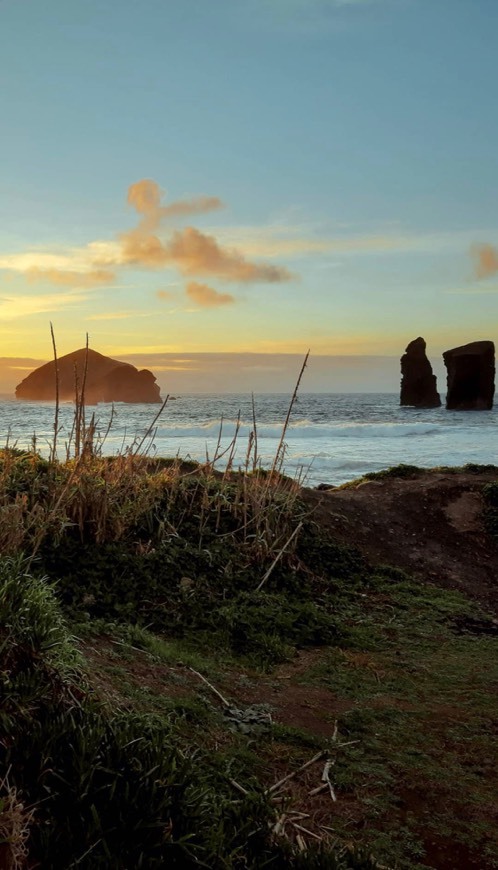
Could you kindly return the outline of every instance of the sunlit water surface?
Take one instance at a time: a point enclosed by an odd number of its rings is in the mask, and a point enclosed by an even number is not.
[[[301,394],[294,407],[286,437],[285,471],[290,474],[305,473],[308,485],[323,483],[338,484],[399,463],[407,463],[427,467],[438,465],[460,465],[467,462],[498,463],[497,423],[498,410],[483,412],[454,412],[443,409],[418,410],[399,407],[397,394]],[[248,436],[253,427],[250,395],[203,394],[181,396],[169,401],[155,428],[154,438],[147,440],[150,453],[161,456],[177,456],[203,461],[214,454],[222,420],[221,449],[227,447],[234,433],[239,411],[241,423],[236,456],[236,463],[244,464]],[[0,404],[0,447],[7,443],[28,446],[35,435],[37,449],[46,456],[53,438],[54,404],[2,400]],[[257,424],[258,452],[263,467],[270,465],[279,442],[290,399],[287,394],[263,394],[255,397]],[[115,454],[143,437],[157,412],[157,406],[116,404],[113,413],[113,422],[101,451],[106,454]],[[73,421],[73,405],[67,402],[60,409],[59,455],[63,457]],[[87,420],[94,411],[98,428],[103,437],[113,409],[109,404],[87,409]]]

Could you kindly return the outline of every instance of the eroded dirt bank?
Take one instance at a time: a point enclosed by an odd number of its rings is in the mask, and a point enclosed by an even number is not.
[[[461,472],[442,472],[429,470],[409,479],[397,478],[373,479],[343,488],[323,491],[305,490],[305,497],[320,525],[329,530],[332,536],[346,544],[358,547],[370,562],[397,566],[415,577],[452,589],[457,589],[478,600],[488,609],[498,612],[498,545],[487,530],[485,520],[485,504],[482,493],[484,487],[497,479],[496,471],[478,474]]]

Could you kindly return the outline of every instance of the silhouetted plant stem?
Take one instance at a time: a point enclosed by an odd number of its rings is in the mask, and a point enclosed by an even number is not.
[[[135,450],[131,454],[136,457],[139,453],[144,443],[154,430],[156,423],[159,419],[163,412],[167,404],[170,397],[168,393],[159,410],[155,416],[152,422],[146,431]]]
[[[270,478],[272,477],[275,471],[279,471],[282,463],[284,448],[284,442],[294,404],[296,400],[299,387],[310,354],[310,350],[308,350],[301,368],[291,400],[284,424],[280,440],[274,459],[270,473]]]
[[[58,429],[59,425],[59,406],[60,402],[59,395],[59,375],[57,351],[55,338],[52,321],[50,324],[50,328],[54,358],[55,378],[55,403],[54,426],[54,433],[52,446],[50,456],[50,461],[54,462],[56,458]]]

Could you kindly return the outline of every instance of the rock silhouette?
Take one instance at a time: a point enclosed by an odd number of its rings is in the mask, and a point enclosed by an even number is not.
[[[85,388],[85,404],[95,404],[99,402],[155,403],[161,403],[160,391],[154,375],[147,369],[139,371],[135,366],[107,357],[89,348],[88,352]],[[31,372],[16,388],[16,399],[36,401],[55,400],[56,390],[55,365],[52,361]],[[86,348],[82,348],[59,358],[58,363],[60,401],[73,400],[75,396],[75,380],[77,379],[81,391],[85,370]]]
[[[437,380],[432,371],[431,365],[426,355],[426,342],[421,336],[408,344],[405,353],[401,358],[401,369],[402,377],[401,384],[400,405],[427,408],[439,407],[442,403],[437,388]]]
[[[493,341],[477,341],[447,351],[443,353],[444,362],[447,369],[447,390],[446,405],[447,409],[464,410],[488,410],[493,407],[495,364],[495,350]]]

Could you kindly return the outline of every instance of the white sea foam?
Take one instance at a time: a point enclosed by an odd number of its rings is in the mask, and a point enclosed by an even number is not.
[[[437,465],[459,465],[467,462],[498,463],[498,412],[448,412],[444,408],[421,410],[399,407],[397,396],[388,394],[305,394],[298,397],[285,438],[286,447],[285,468],[289,474],[308,469],[308,482],[312,485],[322,482],[337,484],[364,474],[404,462],[427,467]],[[168,404],[157,425],[150,449],[158,455],[190,457],[202,461],[214,455],[223,417],[221,444],[223,450],[233,437],[239,412],[241,421],[236,462],[243,464],[247,447],[247,437],[253,429],[251,399],[248,395],[214,395],[183,396]],[[53,405],[46,403],[0,401],[0,446],[5,443],[10,430],[10,441],[24,447],[30,443],[35,431],[39,450],[47,452],[53,437]],[[256,396],[258,451],[263,466],[270,464],[280,439],[290,397],[285,395]],[[114,409],[114,423],[103,449],[110,454],[117,452],[136,438],[141,439],[157,413],[156,406],[119,404]],[[62,455],[72,424],[73,406],[65,403],[61,408],[59,441]],[[111,414],[111,406],[100,405],[87,411],[88,419],[94,409],[101,432],[105,431]]]
[[[415,423],[411,424],[397,423],[342,423],[318,424],[308,420],[304,420],[289,425],[286,434],[286,440],[300,439],[361,438],[395,438],[435,434],[445,430],[433,424]],[[159,438],[205,438],[210,439],[216,437],[221,433],[223,439],[233,438],[237,429],[236,420],[223,420],[220,426],[220,421],[207,421],[196,426],[188,426],[178,423],[166,425],[162,422],[157,431]],[[273,422],[257,425],[256,430],[259,439],[277,439],[281,437],[283,429],[283,423]],[[240,438],[247,437],[254,429],[252,422],[240,421],[238,432]]]

